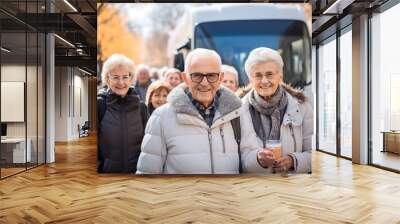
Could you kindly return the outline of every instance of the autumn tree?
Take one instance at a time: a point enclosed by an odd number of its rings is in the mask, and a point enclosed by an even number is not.
[[[131,59],[137,64],[141,63],[140,54],[142,50],[142,41],[140,37],[134,33],[129,31],[126,26],[126,22],[121,16],[117,8],[112,4],[108,4],[100,3],[96,6],[98,7],[97,30],[97,45],[98,51],[97,59],[99,64],[99,68],[101,71],[103,62],[110,56],[115,53],[120,53],[125,55]],[[98,74],[102,74],[100,70]]]

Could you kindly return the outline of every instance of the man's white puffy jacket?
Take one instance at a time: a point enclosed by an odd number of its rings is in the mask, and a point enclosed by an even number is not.
[[[237,117],[242,113],[241,100],[229,90],[223,87],[220,88],[220,93],[219,104],[215,115],[213,124],[210,128],[201,116],[184,91],[187,87],[184,85],[180,85],[171,92],[168,97],[168,103],[154,111],[149,120],[145,132],[145,136],[142,143],[142,151],[139,158],[137,169],[137,174],[156,174],[160,173],[171,174],[235,174],[239,173],[239,160],[238,149],[231,123],[231,120]],[[240,116],[241,130],[241,138],[240,151],[242,159],[243,172],[267,172],[259,164],[256,157],[259,147],[257,143],[257,138],[248,116]]]

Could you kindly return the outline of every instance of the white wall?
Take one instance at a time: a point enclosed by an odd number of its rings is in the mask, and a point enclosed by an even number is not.
[[[69,106],[68,99],[69,101],[68,91],[69,84],[68,67],[56,67],[55,70],[55,128],[55,141],[68,141],[68,116],[69,118],[68,110]]]
[[[12,138],[25,138],[25,134],[29,140],[30,144],[32,159],[31,161],[36,162],[37,158],[39,163],[44,163],[45,155],[44,157],[45,143],[44,135],[45,133],[44,127],[45,123],[44,116],[44,92],[45,94],[44,85],[44,75],[42,71],[42,67],[38,67],[30,65],[27,66],[19,64],[3,64],[1,67],[2,81],[22,82],[26,83],[26,107],[25,102],[21,109],[22,114],[26,112],[26,121],[20,122],[7,122],[7,137]],[[9,113],[13,113],[10,107],[4,107],[0,109]],[[25,90],[21,90],[21,94],[23,94]]]
[[[25,82],[26,69],[25,65],[11,64],[7,65],[2,65],[1,68],[1,81],[12,81]],[[9,122],[11,123],[7,123],[7,136],[10,137],[25,137],[25,122]],[[1,108],[1,110],[6,110],[9,108]]]
[[[55,141],[67,141],[79,138],[78,128],[78,124],[83,125],[88,119],[88,78],[82,75],[85,75],[75,68],[69,67],[56,67],[56,85],[55,102],[56,130]]]
[[[74,139],[79,137],[78,129],[78,125],[83,125],[85,121],[88,121],[88,78],[81,75],[84,75],[80,71],[75,69],[74,72],[73,88],[70,89],[73,90],[71,93],[72,94],[71,99],[73,99],[73,103],[71,100],[71,107],[73,104],[73,108],[71,108],[71,129],[70,136]]]
[[[1,66],[1,81],[26,82],[25,78],[27,70],[28,74],[27,101],[28,137],[34,131],[36,137],[36,122],[37,118],[36,111],[36,107],[41,105],[37,105],[36,88],[36,82],[38,81],[32,79],[32,75],[36,77],[36,66],[29,66],[14,64],[7,64]],[[7,122],[7,137],[25,137],[25,130],[26,122]],[[1,108],[1,110],[7,110],[11,108]]]

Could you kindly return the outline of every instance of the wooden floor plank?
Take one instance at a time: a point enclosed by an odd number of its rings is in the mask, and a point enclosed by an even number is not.
[[[56,163],[42,166],[0,181],[0,223],[386,223],[400,223],[400,175],[369,166],[355,165],[348,161],[318,152],[313,152],[313,175],[295,175],[288,178],[277,176],[244,175],[240,176],[139,176],[119,174],[97,174],[95,166],[96,152],[96,140],[93,136],[72,142],[56,144]]]

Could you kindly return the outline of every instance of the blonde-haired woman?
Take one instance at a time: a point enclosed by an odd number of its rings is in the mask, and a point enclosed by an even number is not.
[[[165,73],[165,80],[167,81],[171,88],[172,89],[179,85],[181,82],[182,84],[181,73],[178,69],[173,68],[169,68]]]
[[[97,98],[98,128],[98,172],[112,172],[135,173],[138,158],[140,154],[141,143],[144,135],[144,130],[148,119],[146,105],[142,102],[140,102],[138,93],[131,87],[134,80],[135,68],[134,62],[122,54],[113,54],[104,62],[102,73],[102,82],[107,88],[99,92]]]
[[[146,103],[148,110],[149,115],[151,115],[154,110],[163,105],[167,102],[167,97],[170,91],[170,87],[167,83],[160,80],[158,80],[154,82],[149,86],[146,96]]]

